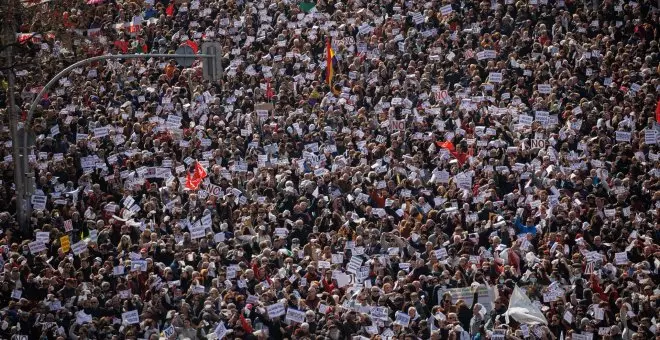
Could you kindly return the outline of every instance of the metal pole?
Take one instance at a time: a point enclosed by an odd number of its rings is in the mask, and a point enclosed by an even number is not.
[[[21,228],[25,229],[27,226],[27,217],[25,209],[26,205],[24,201],[25,197],[25,188],[23,174],[21,167],[21,156],[19,150],[20,146],[18,132],[18,112],[15,101],[15,78],[13,68],[13,47],[10,45],[15,42],[15,28],[13,6],[12,1],[1,1],[5,11],[4,20],[6,21],[3,32],[2,38],[7,45],[5,53],[5,60],[8,74],[7,107],[8,122],[12,139],[12,155],[14,167],[14,178],[16,201],[16,218]]]
[[[30,106],[24,126],[23,141],[23,152],[24,156],[22,160],[23,169],[25,178],[33,177],[34,175],[29,167],[28,160],[29,149],[28,144],[28,131],[31,131],[31,124],[36,108],[46,92],[64,76],[80,66],[97,61],[113,59],[129,59],[152,58],[215,58],[215,55],[203,54],[190,55],[176,54],[126,54],[124,55],[106,55],[93,57],[78,61],[67,67],[52,78],[41,90],[34,98]],[[25,201],[25,209],[30,212],[31,206],[26,194],[24,195]],[[14,142],[18,140],[17,138]]]
[[[14,178],[16,198],[16,216],[20,226],[24,229],[27,227],[27,219],[25,199],[25,187],[23,179],[23,174],[21,170],[21,156],[19,152],[18,121],[17,117],[18,113],[15,102],[15,82],[13,70],[11,69],[13,61],[12,54],[12,47],[8,46],[6,52],[6,59],[8,78],[8,86],[7,97],[8,95],[7,109],[10,131],[12,138],[12,155],[14,167]]]
[[[128,54],[124,55],[105,55],[88,58],[77,62],[69,66],[60,72],[47,83],[40,91],[32,102],[29,110],[25,124],[26,127],[30,127],[34,112],[40,100],[43,96],[50,88],[53,85],[61,78],[76,68],[83,65],[97,61],[112,59],[131,59],[159,57],[172,58],[211,58],[215,57],[214,55],[202,54],[193,55],[171,54]]]

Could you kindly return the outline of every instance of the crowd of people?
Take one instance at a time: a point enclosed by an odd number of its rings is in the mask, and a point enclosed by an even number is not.
[[[659,97],[659,14],[657,1],[575,0],[410,1],[180,0],[56,0],[25,4],[23,11],[37,19],[21,24],[17,41],[30,51],[16,55],[16,101],[24,116],[35,96],[54,75],[75,61],[98,55],[137,53],[172,54],[182,46],[197,51],[206,40],[222,45],[222,81],[205,80],[201,60],[154,58],[110,60],[83,65],[64,77],[41,98],[32,125],[37,140],[29,161],[36,178],[29,227],[17,225],[12,141],[6,124],[0,134],[2,182],[0,193],[0,337],[7,339],[245,339],[642,340],[658,336],[660,287]],[[61,22],[55,31],[43,22]],[[6,92],[7,69],[0,80]]]

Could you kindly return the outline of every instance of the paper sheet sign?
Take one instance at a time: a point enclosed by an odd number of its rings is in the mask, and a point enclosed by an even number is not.
[[[551,92],[551,85],[549,84],[538,84],[537,87],[539,93],[544,94],[550,94]]]
[[[223,339],[226,335],[228,331],[227,330],[225,327],[223,322],[220,322],[216,327],[213,334],[215,335],[217,339]]]
[[[631,134],[630,132],[620,131],[616,131],[616,141],[619,142],[630,142],[631,138]]]
[[[405,120],[390,120],[390,131],[393,132],[404,131],[405,129]]]
[[[629,261],[628,257],[627,256],[627,252],[623,251],[625,252],[620,252],[615,254],[615,261],[616,265],[626,265]]]
[[[140,322],[138,312],[137,310],[133,310],[128,312],[122,313],[122,322],[129,325],[133,324],[137,324]]]
[[[546,141],[542,139],[532,139],[530,142],[530,147],[531,149],[538,148],[545,148]]]
[[[274,318],[281,316],[285,314],[285,306],[281,303],[277,303],[267,306],[267,311],[269,318],[273,319]]]
[[[288,308],[286,314],[286,318],[284,319],[288,320],[293,321],[297,323],[301,323],[305,322],[305,312],[291,308]]]
[[[445,5],[440,8],[441,14],[444,16],[446,16],[452,13],[453,11],[452,6],[450,5]]]
[[[503,79],[502,73],[496,72],[490,72],[488,78],[489,82],[494,83],[501,83]]]
[[[67,252],[70,250],[70,240],[68,235],[60,237],[60,247],[62,250],[62,251],[66,253]]]
[[[87,250],[87,245],[84,241],[80,241],[78,242],[72,246],[72,250],[75,255],[79,255],[83,253],[83,252]]]
[[[395,323],[400,325],[404,327],[408,327],[410,323],[410,316],[406,313],[401,312],[397,311],[395,315],[396,321],[395,319]]]
[[[46,210],[47,196],[41,195],[32,195],[31,200],[31,205],[32,203],[34,209],[37,210]]]
[[[47,249],[44,243],[40,241],[33,241],[35,242],[31,242],[28,244],[30,251],[30,253],[33,254],[33,255],[43,251],[46,251]]]

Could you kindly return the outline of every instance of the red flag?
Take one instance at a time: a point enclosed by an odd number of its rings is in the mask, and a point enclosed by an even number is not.
[[[186,176],[186,182],[185,187],[191,190],[197,190],[203,179],[207,177],[207,173],[206,171],[199,162],[196,162],[195,168],[192,174],[189,171]]]
[[[455,147],[451,141],[447,141],[443,142],[436,142],[436,145],[442,148],[447,149],[450,151],[454,151],[455,149]]]
[[[241,312],[239,317],[241,325],[245,332],[248,333],[248,334],[253,332],[253,330],[252,328],[243,315]]]
[[[463,152],[457,152],[454,145],[451,141],[446,141],[442,142],[436,142],[436,145],[442,148],[449,150],[450,154],[457,159],[457,160],[461,166],[466,162],[469,156],[469,155]]]
[[[187,40],[187,41],[183,43],[185,44],[192,48],[193,52],[196,54],[198,53],[198,44],[191,40]]]
[[[467,154],[463,152],[450,151],[450,154],[456,158],[459,163],[460,167],[461,166],[466,162],[468,158],[468,154]]]
[[[174,2],[171,2],[168,6],[165,11],[167,16],[171,17],[172,16],[174,15]]]
[[[660,98],[657,103],[657,104],[655,112],[656,118],[656,122],[660,123]]]
[[[266,97],[269,102],[274,95],[274,92],[273,92],[270,80],[270,78],[268,78],[267,81]]]

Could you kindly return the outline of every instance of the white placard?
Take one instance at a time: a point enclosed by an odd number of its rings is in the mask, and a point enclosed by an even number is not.
[[[395,315],[396,321],[395,319],[395,323],[400,325],[407,328],[410,322],[410,316],[406,313],[401,312],[397,311]]]
[[[267,306],[267,311],[269,318],[273,319],[274,318],[281,316],[285,314],[285,306],[280,302],[281,303],[277,303]]]
[[[631,138],[631,134],[630,132],[620,131],[616,131],[616,141],[619,142],[630,142]]]
[[[305,312],[296,309],[290,308],[287,309],[287,310],[285,319],[299,323],[303,323],[305,320]]]
[[[546,140],[542,139],[532,139],[530,142],[530,147],[531,149],[538,148],[545,148],[545,146]]]
[[[627,252],[623,251],[625,252],[621,252],[615,253],[615,261],[616,265],[624,265],[628,263],[629,261],[629,260],[627,256]]]
[[[87,244],[83,241],[79,241],[71,246],[71,248],[73,252],[75,255],[79,255],[86,251],[87,249]]]
[[[32,253],[33,255],[43,251],[46,251],[47,249],[44,243],[40,241],[29,242],[28,244],[30,251],[31,255]]]
[[[122,265],[117,266],[113,267],[113,275],[115,276],[119,276],[124,275],[125,269],[126,268]]]
[[[390,131],[393,132],[405,131],[405,120],[394,120],[390,119]]]
[[[441,14],[444,16],[446,16],[452,13],[453,11],[452,6],[450,5],[445,5],[440,8]]]
[[[36,241],[39,241],[45,244],[50,242],[50,233],[48,232],[37,232],[35,237]]]
[[[128,324],[129,325],[133,324],[137,324],[140,322],[139,317],[138,310],[135,310],[131,311],[122,313],[122,323]]]
[[[37,210],[46,210],[47,196],[43,195],[32,195],[31,199],[31,203],[34,209]]]
[[[544,94],[550,94],[552,89],[550,84],[538,84],[537,87],[539,93]]]
[[[490,72],[488,78],[489,82],[494,83],[501,83],[503,78],[502,75],[502,73],[496,72]]]
[[[524,115],[520,115],[519,118],[519,123],[523,125],[532,125],[534,119],[532,116]]]

